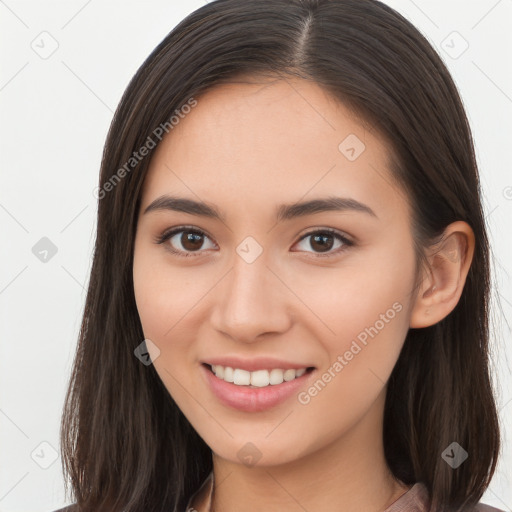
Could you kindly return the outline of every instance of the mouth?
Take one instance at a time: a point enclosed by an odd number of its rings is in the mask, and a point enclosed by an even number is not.
[[[218,379],[225,382],[244,388],[262,388],[281,385],[284,382],[290,382],[314,371],[315,368],[311,366],[307,367],[292,368],[280,369],[282,368],[262,369],[252,371],[216,364],[201,363],[202,365]]]

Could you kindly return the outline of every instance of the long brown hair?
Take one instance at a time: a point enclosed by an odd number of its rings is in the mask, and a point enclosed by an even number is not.
[[[393,9],[375,0],[216,0],[192,13],[172,30],[145,61],[127,87],[113,119],[104,149],[98,193],[97,236],[83,319],[61,425],[61,447],[65,476],[69,478],[78,509],[87,512],[180,511],[212,468],[211,451],[177,407],[152,365],[143,365],[133,354],[144,338],[136,306],[132,277],[134,240],[142,185],[151,157],[134,157],[141,147],[160,142],[154,131],[161,126],[171,131],[170,117],[211,87],[247,74],[265,74],[277,77],[296,76],[316,82],[376,130],[387,141],[393,162],[390,170],[406,194],[413,210],[414,241],[420,262],[424,249],[453,221],[464,220],[473,228],[476,242],[474,257],[458,306],[445,319],[430,327],[410,330],[388,384],[384,421],[385,456],[393,475],[405,483],[424,482],[430,494],[433,510],[457,510],[477,503],[493,478],[500,446],[499,422],[490,377],[488,342],[488,309],[490,286],[489,249],[482,210],[478,173],[470,128],[458,91],[442,60],[416,28]],[[471,454],[457,470],[449,466],[440,455],[454,440]]]

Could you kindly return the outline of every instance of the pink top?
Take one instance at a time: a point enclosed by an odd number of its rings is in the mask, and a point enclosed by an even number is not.
[[[426,486],[419,482],[414,485],[387,508],[384,512],[427,512],[429,504],[428,494]],[[213,489],[213,470],[205,480],[201,486],[191,497],[188,502],[185,512],[210,512]],[[480,503],[471,512],[505,512],[502,510]]]

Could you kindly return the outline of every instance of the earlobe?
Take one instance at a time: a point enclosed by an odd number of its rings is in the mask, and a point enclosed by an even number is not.
[[[427,327],[436,324],[448,315],[456,306],[461,296],[473,256],[475,241],[473,230],[466,222],[458,221],[449,225],[445,230],[439,242],[428,248],[427,260],[429,268],[424,271],[424,275],[417,292],[413,308],[411,312],[410,327],[415,328]]]

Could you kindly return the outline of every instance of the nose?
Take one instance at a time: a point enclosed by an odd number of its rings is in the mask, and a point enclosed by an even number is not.
[[[259,340],[264,334],[275,335],[285,332],[290,328],[292,322],[291,311],[291,293],[277,276],[275,270],[271,270],[267,265],[266,259],[261,256],[254,262],[248,263],[236,255],[232,269],[216,288],[215,293],[216,298],[211,317],[211,323],[216,330],[237,341],[249,343]]]

